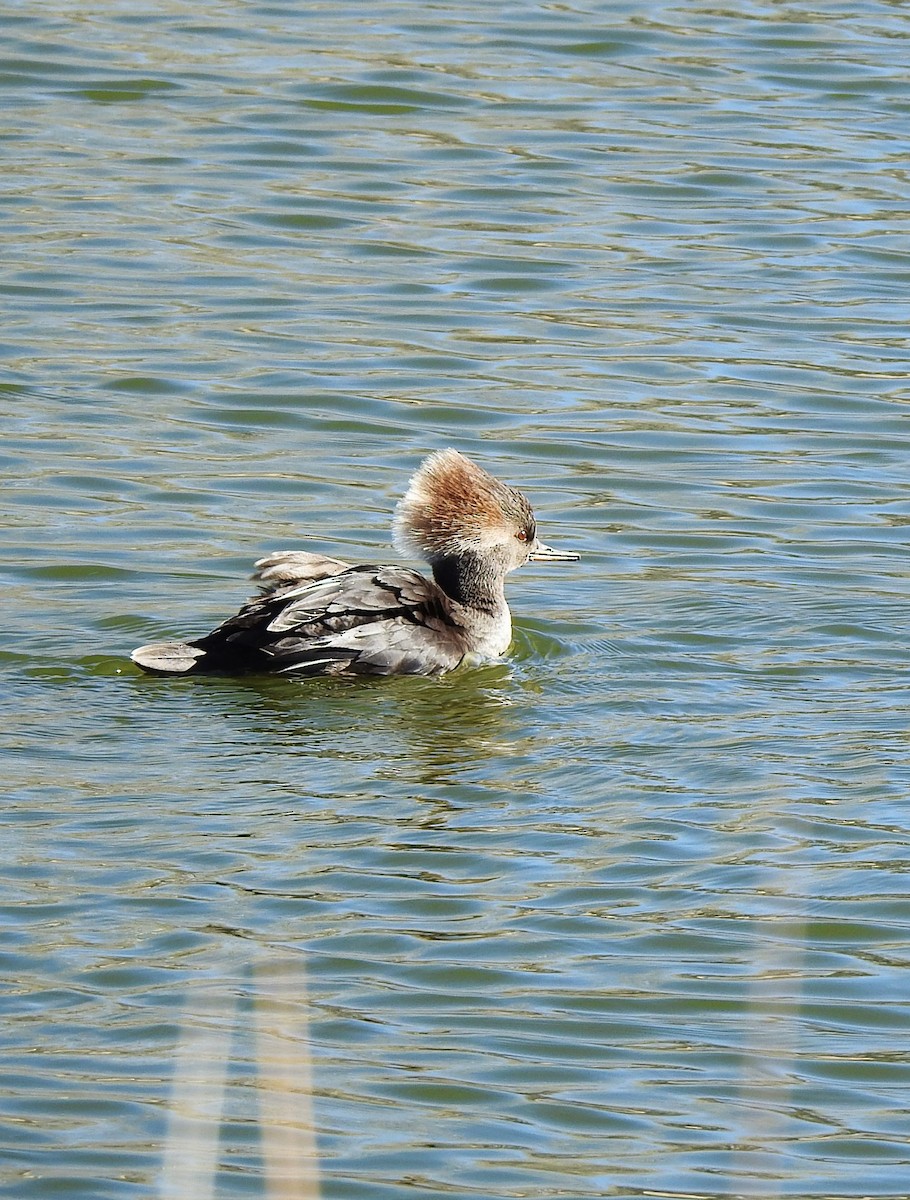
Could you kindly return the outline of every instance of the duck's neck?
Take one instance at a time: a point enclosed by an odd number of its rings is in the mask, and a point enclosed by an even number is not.
[[[504,573],[489,556],[481,556],[472,552],[465,552],[455,556],[439,558],[431,562],[434,578],[439,587],[453,600],[463,606],[494,617],[498,616],[506,606],[504,587]]]

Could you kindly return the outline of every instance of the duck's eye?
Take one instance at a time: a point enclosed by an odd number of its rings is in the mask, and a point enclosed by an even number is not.
[[[521,542],[528,542],[528,536],[527,532],[523,530],[519,530],[515,535],[517,539]]]

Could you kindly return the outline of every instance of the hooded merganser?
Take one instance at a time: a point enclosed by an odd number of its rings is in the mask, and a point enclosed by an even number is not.
[[[352,565],[305,551],[280,551],[258,560],[254,577],[261,592],[214,631],[194,641],[150,644],[136,649],[130,657],[145,672],[161,674],[263,671],[302,675],[416,674],[432,675],[451,670],[466,659],[492,660],[506,653],[512,638],[511,616],[504,593],[505,575],[528,561],[575,561],[579,555],[552,549],[537,540],[534,514],[524,494],[502,483],[452,448],[432,453],[418,468],[397,508],[394,523],[394,544],[400,551],[421,556],[432,568],[433,580],[403,566]]]

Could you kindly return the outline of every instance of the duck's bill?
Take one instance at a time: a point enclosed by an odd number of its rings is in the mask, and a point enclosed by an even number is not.
[[[580,556],[576,553],[558,550],[550,547],[538,541],[534,545],[529,555],[529,561],[542,561],[546,562],[559,561],[577,561]]]

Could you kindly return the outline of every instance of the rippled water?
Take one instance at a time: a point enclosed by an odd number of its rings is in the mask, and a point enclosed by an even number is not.
[[[8,6],[2,61],[3,412],[5,629],[0,1106],[0,1192],[25,1199],[163,1197],[300,1196],[315,1165],[324,1197],[906,1197],[910,1188],[908,902],[908,297],[906,9],[892,3],[782,4],[411,5],[95,5],[79,13],[50,1]],[[507,663],[443,678],[344,683],[139,677],[125,657],[141,640],[202,632],[238,606],[252,559],[284,545],[385,558],[392,505],[423,453],[454,444],[532,496],[544,537],[584,558],[511,577],[517,643]]]

